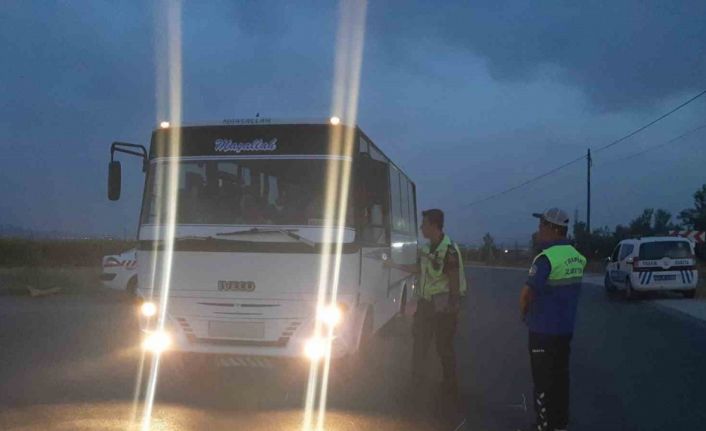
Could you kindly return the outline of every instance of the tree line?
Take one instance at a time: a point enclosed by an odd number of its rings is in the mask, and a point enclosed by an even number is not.
[[[577,249],[589,259],[600,259],[609,256],[617,243],[622,240],[630,238],[665,235],[674,230],[689,230],[706,231],[706,183],[693,194],[694,206],[683,210],[678,214],[675,221],[670,211],[659,208],[645,208],[642,213],[625,225],[619,224],[612,230],[605,226],[588,233],[585,222],[575,221],[573,228],[573,236]],[[703,258],[706,251],[703,246],[698,246],[699,255]]]
[[[613,230],[606,226],[588,232],[585,222],[575,220],[570,236],[578,250],[588,258],[592,260],[602,259],[610,255],[619,241],[630,238],[652,236],[666,235],[673,230],[689,230],[706,231],[706,183],[693,194],[693,207],[682,210],[675,218],[669,211],[659,208],[646,208],[626,225],[619,224]],[[494,238],[489,232],[482,239],[482,244],[478,249],[468,251],[468,256],[473,259],[488,261],[505,260],[509,258],[520,259],[533,255],[537,248],[534,236],[530,244],[529,254],[511,250],[507,253],[496,245]],[[706,259],[706,246],[697,244],[697,253],[702,259]]]

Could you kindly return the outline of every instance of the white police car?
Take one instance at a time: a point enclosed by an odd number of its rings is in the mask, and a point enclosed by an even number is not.
[[[135,296],[137,287],[137,265],[136,250],[132,249],[117,255],[107,255],[102,258],[102,274],[99,276],[103,286],[115,289],[124,290]]]
[[[695,264],[694,244],[688,239],[676,237],[643,237],[645,238],[623,240],[616,247],[607,262],[605,278],[605,287],[608,292],[622,291],[626,298],[634,298],[639,292],[656,291],[677,291],[689,298],[693,298],[698,281],[698,273]]]

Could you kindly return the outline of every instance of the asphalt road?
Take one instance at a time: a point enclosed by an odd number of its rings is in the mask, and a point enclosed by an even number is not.
[[[572,347],[571,366],[571,430],[693,430],[706,428],[706,410],[702,408],[706,381],[706,326],[699,322],[659,308],[648,299],[634,302],[607,298],[601,286],[584,284]],[[465,390],[469,395],[469,430],[513,430],[532,421],[531,381],[527,349],[527,330],[519,323],[517,298],[526,274],[522,271],[491,269],[472,269],[469,273],[472,288],[470,300],[459,342]],[[522,408],[523,394],[527,401],[528,413]]]
[[[123,293],[101,290],[89,295],[40,298],[0,297],[0,430],[137,430],[143,401],[134,402],[137,377],[141,368],[134,308]],[[517,297],[525,275],[521,271],[493,269],[469,269],[470,289],[457,340],[463,392],[462,413],[453,413],[435,393],[438,368],[430,369],[426,384],[411,386],[407,378],[411,342],[408,331],[409,319],[397,320],[375,339],[372,359],[354,379],[334,379],[329,399],[326,430],[515,430],[531,423],[531,385],[526,346],[526,330],[518,318]],[[572,352],[572,430],[664,430],[699,429],[706,421],[702,391],[706,376],[706,327],[654,306],[648,300],[630,303],[606,298],[601,287],[585,285]],[[254,369],[204,369],[185,380],[165,366],[160,374],[152,420],[152,430],[299,430],[302,422],[303,386],[293,373]]]

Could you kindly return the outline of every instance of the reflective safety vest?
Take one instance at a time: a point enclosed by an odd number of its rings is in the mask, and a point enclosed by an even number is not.
[[[544,256],[548,259],[551,265],[551,271],[547,281],[547,287],[562,286],[568,286],[577,284],[580,286],[587,261],[587,259],[582,255],[571,245],[554,245],[544,250],[534,258],[535,262],[539,257]]]
[[[423,299],[430,300],[434,295],[449,292],[449,278],[444,272],[444,266],[446,255],[450,247],[454,248],[458,256],[459,264],[459,288],[461,296],[465,295],[467,286],[462,258],[459,248],[446,234],[432,254],[430,251],[430,245],[425,245],[422,247],[420,288],[417,296]]]

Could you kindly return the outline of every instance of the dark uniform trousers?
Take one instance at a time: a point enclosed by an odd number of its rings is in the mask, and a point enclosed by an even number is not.
[[[446,389],[456,391],[456,357],[454,347],[454,340],[457,324],[457,313],[435,311],[433,303],[427,300],[419,299],[417,305],[417,309],[414,315],[412,329],[413,339],[412,372],[415,377],[421,377],[426,363],[426,358],[431,340],[435,340],[437,354],[440,358],[443,371],[443,382]]]
[[[569,414],[569,364],[571,335],[552,335],[529,332],[529,347],[532,373],[534,384],[534,405],[537,416],[537,430],[567,429]]]

